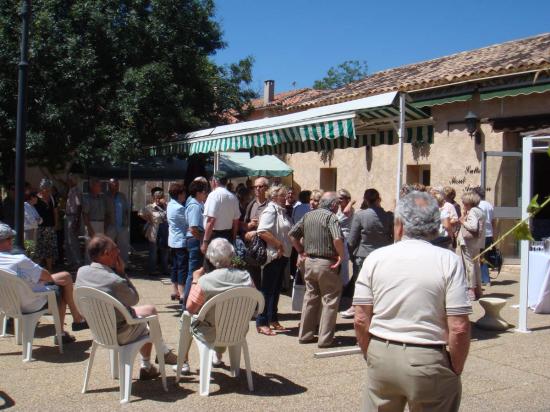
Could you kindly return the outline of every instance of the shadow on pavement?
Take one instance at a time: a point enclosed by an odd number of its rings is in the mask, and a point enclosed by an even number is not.
[[[174,376],[167,376],[167,380],[168,392],[163,391],[160,377],[152,381],[134,381],[132,385],[132,390],[133,396],[137,396],[141,399],[131,400],[131,402],[137,402],[145,400],[151,400],[161,402],[175,402],[184,398],[193,393],[193,391],[184,387],[181,383],[177,384]]]
[[[518,283],[518,281],[512,280],[495,280],[491,279],[491,286],[505,286],[514,284]]]
[[[33,352],[33,358],[37,360],[53,363],[70,363],[81,362],[89,358],[89,353],[85,352],[91,347],[92,340],[84,340],[66,344],[63,345],[64,353],[60,354],[58,347],[53,345],[53,336],[52,339],[52,346],[44,346],[34,347]]]
[[[485,294],[481,297],[486,298],[496,298],[507,299],[512,297],[515,295],[508,293],[487,293],[489,294]]]
[[[480,341],[483,340],[497,339],[500,335],[508,333],[513,333],[508,330],[503,331],[499,331],[483,329],[479,328],[474,322],[470,322],[471,326],[471,339]]]
[[[271,374],[261,375],[253,371],[252,373],[254,386],[254,392],[249,392],[246,377],[246,371],[241,369],[240,374],[236,379],[223,373],[212,371],[212,378],[215,383],[219,385],[220,389],[214,392],[210,392],[210,396],[216,396],[229,393],[235,393],[256,396],[272,397],[289,396],[295,395],[306,392],[307,388],[297,384],[282,376],[275,374]]]

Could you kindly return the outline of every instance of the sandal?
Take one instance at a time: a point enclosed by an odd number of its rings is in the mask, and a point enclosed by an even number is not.
[[[288,330],[286,328],[282,326],[279,322],[274,322],[270,324],[270,328],[273,330],[278,331]]]
[[[262,327],[257,327],[257,331],[260,335],[261,334],[268,336],[274,336],[277,334],[271,330],[268,326],[260,326]]]

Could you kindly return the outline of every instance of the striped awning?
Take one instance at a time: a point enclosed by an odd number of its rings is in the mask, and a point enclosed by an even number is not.
[[[399,110],[397,104],[397,92],[391,92],[342,103],[311,109],[305,111],[274,117],[221,126],[189,133],[181,140],[157,146],[150,149],[150,155],[155,156],[162,155],[207,153],[214,152],[241,151],[245,150],[255,154],[290,153],[337,148],[358,147],[378,141],[385,142],[393,141],[390,130],[399,118]],[[407,121],[416,121],[429,118],[423,111],[407,104],[405,116]],[[358,138],[358,129],[376,130],[376,134]],[[379,130],[384,130],[384,138],[379,138]],[[420,133],[427,136],[427,132]]]
[[[250,151],[255,155],[276,154],[303,153],[313,151],[321,152],[336,149],[357,148],[365,146],[391,145],[398,143],[398,135],[393,129],[376,132],[356,135],[354,139],[338,138],[339,139],[298,142],[284,143],[279,145],[254,148]],[[404,143],[432,144],[434,136],[433,125],[424,125],[422,126],[410,127],[406,128],[406,135]]]
[[[259,148],[276,146],[286,144],[297,144],[322,141],[326,142],[334,140],[344,140],[353,139],[355,135],[353,118],[346,118],[344,119],[321,122],[299,126],[266,131],[252,134],[238,135],[220,139],[201,140],[188,143],[188,153],[191,155],[197,153],[206,153],[220,151],[220,152],[246,150],[254,151]]]

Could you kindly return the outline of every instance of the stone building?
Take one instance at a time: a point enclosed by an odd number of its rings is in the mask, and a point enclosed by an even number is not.
[[[521,133],[550,126],[550,33],[531,37],[378,72],[336,90],[324,91],[303,89],[277,94],[271,81],[266,82],[264,98],[253,102],[254,110],[248,120],[282,115],[353,100],[392,91],[407,92],[409,104],[427,114],[421,125],[430,127],[428,139],[404,145],[403,182],[439,186],[451,185],[456,189],[458,199],[468,187],[486,186],[488,200],[497,206],[498,234],[510,226],[520,217],[521,149]],[[396,199],[396,180],[398,144],[381,145],[316,152],[285,154],[281,156],[294,170],[292,184],[297,190],[319,188],[325,190],[348,189],[359,203],[365,188],[374,187],[380,191],[384,208],[393,209]],[[515,258],[518,252],[516,242],[510,239],[503,247],[506,257]],[[465,117],[470,113],[478,118],[477,128],[472,134],[468,133]],[[548,169],[549,158],[542,156],[535,160],[535,173]],[[534,193],[550,193],[548,179],[539,179]],[[381,132],[383,127],[374,131]]]

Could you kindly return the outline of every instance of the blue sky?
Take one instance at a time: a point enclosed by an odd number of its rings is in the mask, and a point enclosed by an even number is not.
[[[221,64],[234,62],[250,54],[255,58],[253,88],[260,92],[263,80],[274,79],[276,92],[293,89],[292,82],[296,82],[296,88],[310,87],[315,80],[324,77],[328,69],[347,60],[367,61],[369,73],[507,41],[531,36],[550,31],[550,0],[464,0],[460,1],[440,0],[381,1],[357,0],[216,0],[216,16],[222,27],[228,47],[214,55],[215,61]]]

